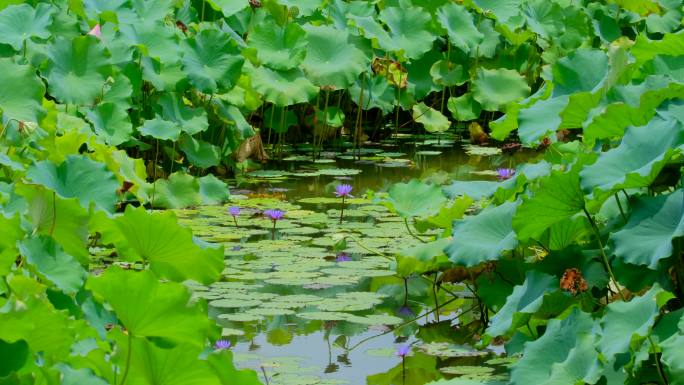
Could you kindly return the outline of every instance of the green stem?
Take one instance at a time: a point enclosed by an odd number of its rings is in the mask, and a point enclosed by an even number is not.
[[[438,301],[437,284],[437,272],[435,272],[435,280],[433,283],[432,288],[435,304],[435,309],[434,313],[436,321],[440,323],[439,316],[439,309],[440,309]]]
[[[121,383],[119,385],[124,385],[129,371],[132,353],[132,332],[131,334],[129,330],[128,335],[128,348],[126,361],[126,365],[123,376],[122,377]]]
[[[592,228],[596,236],[603,262],[608,273],[611,279],[615,285],[619,295],[623,301],[627,301],[623,294],[621,290],[619,289],[619,285],[614,275],[603,246],[599,229],[594,220],[586,209],[587,208],[582,208],[585,214],[590,222]]]
[[[620,212],[624,222],[627,222],[627,218],[624,211],[622,206],[618,195],[617,192],[614,195]]]
[[[345,197],[343,194],[342,199],[342,204],[340,218],[340,222],[341,224],[343,220],[343,216],[345,204]]]
[[[647,338],[650,343],[653,350],[655,366],[656,366],[658,374],[660,378],[662,385],[668,385],[669,383],[661,366],[659,357],[656,349],[656,345],[652,339],[650,335]]]
[[[405,293],[403,306],[406,307],[408,303],[408,278],[404,277],[403,276]]]
[[[156,189],[157,169],[158,156],[159,148],[159,141],[160,140],[156,139],[155,160],[154,164],[153,165],[153,184],[152,199],[151,198],[152,205],[155,200]]]
[[[234,222],[236,229],[238,226],[238,225],[237,221],[236,216],[233,216]]]
[[[414,238],[418,240],[423,243],[427,243],[428,242],[424,240],[415,234],[414,234],[410,228],[410,226],[407,218],[404,218],[404,222],[407,230],[409,234],[410,235]]]
[[[272,240],[275,240],[276,222],[276,220],[273,220],[272,235]]]

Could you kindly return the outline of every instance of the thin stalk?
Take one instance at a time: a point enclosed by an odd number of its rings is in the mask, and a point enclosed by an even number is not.
[[[280,135],[279,136],[279,148],[278,152],[279,156],[279,160],[282,161],[282,152],[283,142],[282,144],[283,138],[283,130],[285,130],[285,120],[286,110],[287,106],[284,106],[281,111],[280,127],[281,131]]]
[[[201,17],[201,22],[203,22],[205,17],[205,8],[206,0],[202,0]]]
[[[328,115],[329,95],[330,91],[326,89],[325,99],[324,104],[324,113],[323,117],[324,117],[322,125],[324,131],[320,134],[323,134],[328,127],[327,122]],[[323,140],[323,135],[319,135],[319,144],[323,145],[322,144]],[[316,144],[313,145],[315,149],[319,146]],[[314,130],[316,129],[314,126]]]
[[[317,95],[317,97],[316,102],[314,110],[314,115],[312,121],[313,122],[312,127],[312,161],[315,161],[315,156],[316,156],[315,152],[316,134],[317,113],[319,109],[320,97],[320,91]]]
[[[345,204],[345,197],[346,196],[342,195],[342,204],[340,218],[340,222],[341,224],[343,220],[343,216]]]
[[[56,224],[56,216],[57,218],[56,209],[56,194],[53,190],[53,202],[52,206],[53,216],[51,225],[49,233],[50,236],[52,236],[54,232]]]
[[[437,322],[440,322],[439,317],[439,309],[440,309],[438,301],[437,284],[437,272],[435,272],[435,281],[434,281],[432,286],[434,299],[435,301],[435,308],[434,312],[435,318]]]
[[[260,366],[262,373],[263,373],[266,385],[269,385],[268,375],[267,377],[265,370],[263,366]]]
[[[623,301],[627,301],[623,294],[619,289],[619,285],[615,277],[609,262],[602,243],[601,238],[600,232],[594,220],[586,209],[587,208],[583,208],[583,210],[588,219],[597,238],[597,241],[599,245],[600,251],[605,267],[617,289],[618,293]]]
[[[125,383],[129,371],[131,359],[132,353],[131,355],[132,349],[132,332],[131,334],[129,330],[128,337],[128,348],[126,361],[126,365],[122,378],[120,385],[126,384]]]
[[[397,85],[397,94],[396,96],[397,100],[397,104],[395,108],[395,144],[398,145],[398,141],[399,119],[400,100],[401,92],[401,84],[402,80],[401,78],[402,74],[400,69],[399,74],[399,81]]]
[[[150,201],[154,202],[155,198],[156,190],[157,168],[158,157],[159,147],[159,141],[157,138],[156,140],[155,161],[153,165],[153,183],[152,200]]]
[[[236,228],[239,227],[237,221],[236,216],[233,216],[234,222]]]
[[[175,163],[176,145],[176,141],[173,141],[173,146],[171,163],[170,174],[173,174]]]
[[[653,350],[655,366],[656,366],[658,374],[660,378],[662,385],[669,385],[669,383],[665,374],[661,366],[657,351],[656,350],[656,345],[650,335],[647,338],[650,343]]]
[[[361,145],[360,144],[360,139],[362,123],[362,114],[364,99],[364,90],[363,85],[365,81],[365,72],[363,72],[361,76],[361,83],[359,99],[357,107],[358,107],[356,121],[356,127],[354,137],[354,155],[356,155],[357,146]]]
[[[404,287],[405,291],[404,302],[403,306],[406,307],[408,303],[408,278],[404,277],[403,276],[404,282]]]
[[[624,211],[622,206],[618,195],[617,192],[614,195],[620,212],[622,217],[625,222],[627,222],[627,218]]]
[[[404,222],[407,230],[409,234],[410,235],[414,238],[418,240],[423,243],[427,243],[428,242],[424,240],[415,234],[414,234],[410,228],[410,226],[407,218],[404,218]]]
[[[273,220],[272,235],[272,240],[275,240],[276,222],[276,220]]]

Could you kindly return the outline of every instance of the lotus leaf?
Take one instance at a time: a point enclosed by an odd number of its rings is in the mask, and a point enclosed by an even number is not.
[[[438,111],[428,106],[421,102],[413,106],[412,112],[414,121],[422,124],[429,133],[439,133],[447,131],[450,127],[451,123],[445,116]]]
[[[51,25],[55,9],[51,4],[42,3],[38,3],[35,8],[28,4],[24,3],[20,4],[9,5],[0,12],[0,43],[8,44],[18,51],[22,49],[26,41],[34,37],[42,39],[47,39],[51,36],[48,27]]]
[[[401,216],[406,218],[415,217],[424,217],[436,214],[439,210],[446,200],[439,187],[434,185],[426,184],[418,180],[413,179],[409,182],[396,184],[390,188],[388,197],[380,202]]]
[[[389,27],[393,50],[402,51],[405,57],[411,59],[418,59],[432,48],[432,43],[437,37],[428,30],[428,24],[431,19],[430,15],[420,7],[387,7],[380,11],[379,18],[382,21]]]
[[[239,51],[231,42],[227,34],[219,30],[205,29],[194,37],[184,41],[183,49],[184,53],[183,58],[184,70],[188,75],[191,83],[200,91],[204,93],[215,93],[232,88],[236,83],[240,75],[244,59],[240,56]]]
[[[281,107],[309,101],[318,92],[318,88],[311,83],[304,75],[302,71],[298,69],[294,69],[287,71],[274,71],[263,66],[256,69],[251,69],[252,82],[255,90],[264,95],[265,100]]]
[[[127,112],[122,106],[112,103],[102,103],[93,109],[86,112],[87,119],[93,124],[94,131],[103,138],[106,143],[113,146],[119,145],[129,140],[133,131],[132,125]]]
[[[492,70],[484,69],[478,69],[477,76],[473,81],[472,85],[473,98],[481,104],[483,110],[496,111],[510,103],[518,101],[529,95],[530,89],[525,80],[520,74],[515,71],[501,68]]]
[[[38,272],[49,280],[55,283],[55,285],[67,294],[74,294],[81,288],[86,278],[86,272],[76,259],[64,251],[61,246],[50,237],[46,235],[40,235],[35,237],[24,239],[19,245],[19,250],[26,258],[28,263],[34,266]]]
[[[337,88],[345,88],[352,84],[361,72],[366,69],[368,61],[364,53],[353,45],[347,42],[348,36],[346,31],[327,26],[307,27],[307,53],[302,66],[308,78],[317,86],[333,86]]]
[[[476,27],[473,22],[473,17],[464,6],[452,3],[449,3],[438,9],[437,14],[437,18],[442,27],[446,29],[450,39],[450,43],[464,52],[469,53],[470,47],[480,44],[484,36]]]
[[[457,97],[451,97],[448,99],[447,106],[453,117],[458,121],[467,121],[479,118],[481,111],[480,104],[473,98],[471,92]]]
[[[200,108],[193,108],[186,105],[182,99],[176,93],[166,93],[159,99],[158,103],[162,110],[162,116],[164,120],[176,123],[182,131],[189,135],[193,135],[208,129],[207,115],[205,110]]]

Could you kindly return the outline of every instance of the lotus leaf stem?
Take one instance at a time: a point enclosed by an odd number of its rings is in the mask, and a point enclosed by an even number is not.
[[[128,348],[127,352],[126,365],[122,378],[120,385],[124,385],[129,371],[132,353],[132,334],[129,330],[128,335]]]
[[[596,236],[603,262],[608,273],[611,279],[616,286],[618,293],[623,301],[626,301],[624,294],[620,291],[619,286],[611,267],[606,254],[605,253],[604,247],[600,238],[601,238],[600,232],[594,220],[584,206],[583,208],[584,212],[590,222],[592,228]]]
[[[656,345],[653,340],[650,334],[647,338],[650,343],[653,350],[654,358],[655,365],[662,384],[663,385],[669,385],[669,383],[660,363],[660,360],[657,353],[656,349]]]
[[[625,222],[628,220],[626,216],[620,201],[620,199],[617,193],[617,191],[614,195],[620,212],[622,217]]]
[[[410,226],[407,218],[404,218],[404,222],[407,230],[409,234],[410,235],[414,238],[418,240],[423,243],[427,243],[427,241],[426,241],[415,234],[414,234],[410,228]]]

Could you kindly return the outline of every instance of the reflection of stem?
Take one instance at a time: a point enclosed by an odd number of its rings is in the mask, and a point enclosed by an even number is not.
[[[406,226],[407,232],[408,230],[409,235],[423,243],[427,243],[427,241],[426,241],[414,234],[410,228],[407,218],[404,218],[404,222]]]
[[[343,216],[345,204],[345,197],[346,196],[342,195],[342,204],[340,218],[340,222],[341,224],[343,220]]]
[[[585,214],[590,222],[591,226],[595,233],[603,261],[604,265],[612,280],[615,285],[617,291],[623,301],[627,301],[626,300],[613,273],[611,266],[605,253],[603,245],[600,238],[601,237],[600,232],[594,220],[586,209],[587,208],[583,208]]]
[[[262,373],[263,373],[266,384],[267,385],[269,385],[269,382],[268,377],[263,366],[260,366]]]
[[[128,335],[128,348],[126,362],[126,367],[122,377],[122,381],[121,381],[120,385],[123,385],[126,381],[130,366],[132,347],[132,334],[129,330]]]
[[[431,309],[424,313],[417,316],[410,320],[398,325],[392,329],[379,334],[367,337],[361,340],[352,346],[346,349],[348,352],[353,350],[362,344],[370,340],[393,332],[407,325],[411,324],[433,312],[435,310]],[[459,318],[464,315],[476,308],[478,306],[473,306],[455,317],[455,318]],[[455,297],[447,301],[440,305],[441,308],[458,299],[460,299]]]

